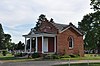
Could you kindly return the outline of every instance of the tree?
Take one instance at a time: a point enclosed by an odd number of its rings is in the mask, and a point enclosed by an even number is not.
[[[17,45],[17,50],[24,50],[24,42],[23,44],[20,40],[19,43]]]
[[[32,48],[36,49],[35,48],[35,43],[36,39],[34,40],[31,39],[32,46],[31,44]],[[27,42],[27,49],[31,48],[30,47],[30,39],[28,39]]]
[[[11,50],[18,50],[18,44],[13,43],[15,44],[13,44],[13,49]]]
[[[91,4],[92,8],[92,10],[93,8],[95,12],[94,13],[90,13],[84,16],[81,22],[78,23],[79,26],[78,26],[82,31],[83,29],[83,31],[85,38],[84,37],[85,48],[90,49],[98,49],[98,53],[100,53],[100,0],[91,0],[90,6]]]
[[[16,47],[16,44],[11,42],[11,44],[9,48],[9,50],[13,50],[16,49],[17,45]]]
[[[1,23],[0,26],[0,49],[4,48],[3,47],[3,46],[4,42],[3,44],[4,38],[4,34],[3,29]]]
[[[98,49],[98,50],[100,54],[100,11],[96,11],[98,12],[88,14],[84,16],[82,21],[78,23],[80,29],[83,30],[84,35],[85,37],[84,41],[85,43],[85,47],[89,49]]]
[[[42,21],[45,21],[46,17],[44,14],[41,14],[39,17],[38,22],[36,22],[36,26],[34,27],[35,31],[37,31],[39,27],[40,26]]]
[[[1,51],[3,49],[10,49],[11,47],[11,35],[9,34],[5,34],[3,30],[1,23],[0,26],[0,47]]]
[[[10,49],[12,45],[11,44],[11,35],[9,34],[4,34],[4,46],[3,44],[5,50],[6,49]]]
[[[96,10],[100,11],[100,0],[91,0],[91,3],[90,4],[94,10]]]

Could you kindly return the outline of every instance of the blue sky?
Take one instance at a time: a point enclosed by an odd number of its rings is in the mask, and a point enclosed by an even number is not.
[[[89,13],[93,11],[90,8],[90,0],[0,0],[0,22],[3,26],[4,32],[7,33],[11,34],[12,38],[12,42],[18,43],[20,41],[24,42],[24,37],[22,37],[23,34],[27,34],[30,30],[30,29],[34,27],[38,18],[39,15],[41,14],[45,14],[48,19],[53,18],[56,23],[69,24],[69,22],[71,22],[77,26],[77,23],[82,20],[82,19],[84,15]]]

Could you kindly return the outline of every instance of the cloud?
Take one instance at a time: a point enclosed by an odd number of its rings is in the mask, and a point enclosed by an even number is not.
[[[4,30],[4,31],[6,34],[10,34],[12,37],[12,42],[16,42],[17,43],[19,41],[23,40],[24,41],[23,37],[22,36],[22,35],[27,34],[28,34],[30,30],[33,26],[33,24],[24,24],[22,25],[21,25],[13,27],[3,26]]]
[[[28,32],[32,27],[34,27],[39,15],[41,14],[45,14],[46,15],[48,19],[53,18],[55,22],[60,23],[68,24],[69,22],[73,22],[73,24],[77,25],[78,21],[81,21],[84,15],[90,12],[93,12],[90,9],[90,1],[88,0],[0,0],[0,23],[2,23],[4,27],[5,32],[10,33],[12,35],[13,39],[13,41],[17,42],[19,37],[23,42],[24,40],[24,39],[22,40],[22,36],[20,35],[24,35],[23,34]]]
[[[35,13],[33,9],[32,8],[32,3],[31,6],[29,2],[27,5],[27,1],[20,0],[22,1],[18,0],[3,0],[5,1],[2,0],[0,3],[1,4],[0,7],[1,7],[0,12],[0,20],[4,22],[3,23],[7,25],[14,26],[22,24],[27,24],[28,21],[30,21],[30,23],[36,20],[34,18]]]
[[[30,23],[34,21],[36,21],[37,17],[38,15],[39,17],[39,14],[43,13],[49,16],[50,15],[51,17],[55,17],[56,20],[56,16],[62,17],[65,16],[69,15],[73,17],[74,13],[75,15],[79,15],[76,13],[80,13],[81,14],[85,12],[85,9],[87,12],[86,8],[90,9],[89,8],[89,1],[85,0],[76,0],[78,1],[74,0],[68,0],[70,1],[62,0],[28,0],[30,1],[26,0],[0,0],[0,20],[5,24],[12,26],[14,26],[22,24],[27,24],[27,21],[31,21]],[[70,19],[67,17],[66,17],[66,18]]]

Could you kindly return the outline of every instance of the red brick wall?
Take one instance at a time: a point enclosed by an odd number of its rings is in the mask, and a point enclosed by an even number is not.
[[[58,34],[57,33],[58,33],[58,31],[50,22],[49,23],[47,19],[46,21],[42,22],[42,23],[39,29],[37,30],[40,32],[54,33],[55,33],[57,34],[57,49],[57,53],[64,54],[70,54],[68,55],[73,54],[79,54],[80,56],[84,56],[84,51],[83,40],[83,36],[79,35],[79,33],[78,33],[72,28],[70,28],[61,33]],[[69,36],[73,36],[74,40],[74,48],[73,49],[69,49],[69,45],[68,38]],[[40,52],[42,50],[38,48]],[[40,43],[39,45],[41,46]]]
[[[57,29],[54,27],[56,26],[53,26],[50,22],[49,23],[47,19],[46,21],[42,22],[40,28],[38,30],[39,32],[43,32],[52,33],[57,33]]]
[[[68,29],[63,32],[58,34],[57,37],[57,53],[64,54],[70,54],[68,55],[73,54],[79,54],[80,56],[84,56],[84,51],[83,47],[84,49],[83,44],[83,37],[76,32],[73,28],[70,28]],[[73,36],[74,40],[74,45],[73,49],[69,49],[69,45],[68,38],[69,36]]]

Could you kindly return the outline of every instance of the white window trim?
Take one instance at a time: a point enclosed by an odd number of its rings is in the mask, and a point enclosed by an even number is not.
[[[72,47],[69,47],[69,49],[73,49],[74,47],[74,41],[73,37],[69,36],[71,37],[68,37],[72,39]],[[68,43],[69,43],[69,42],[68,41]]]

